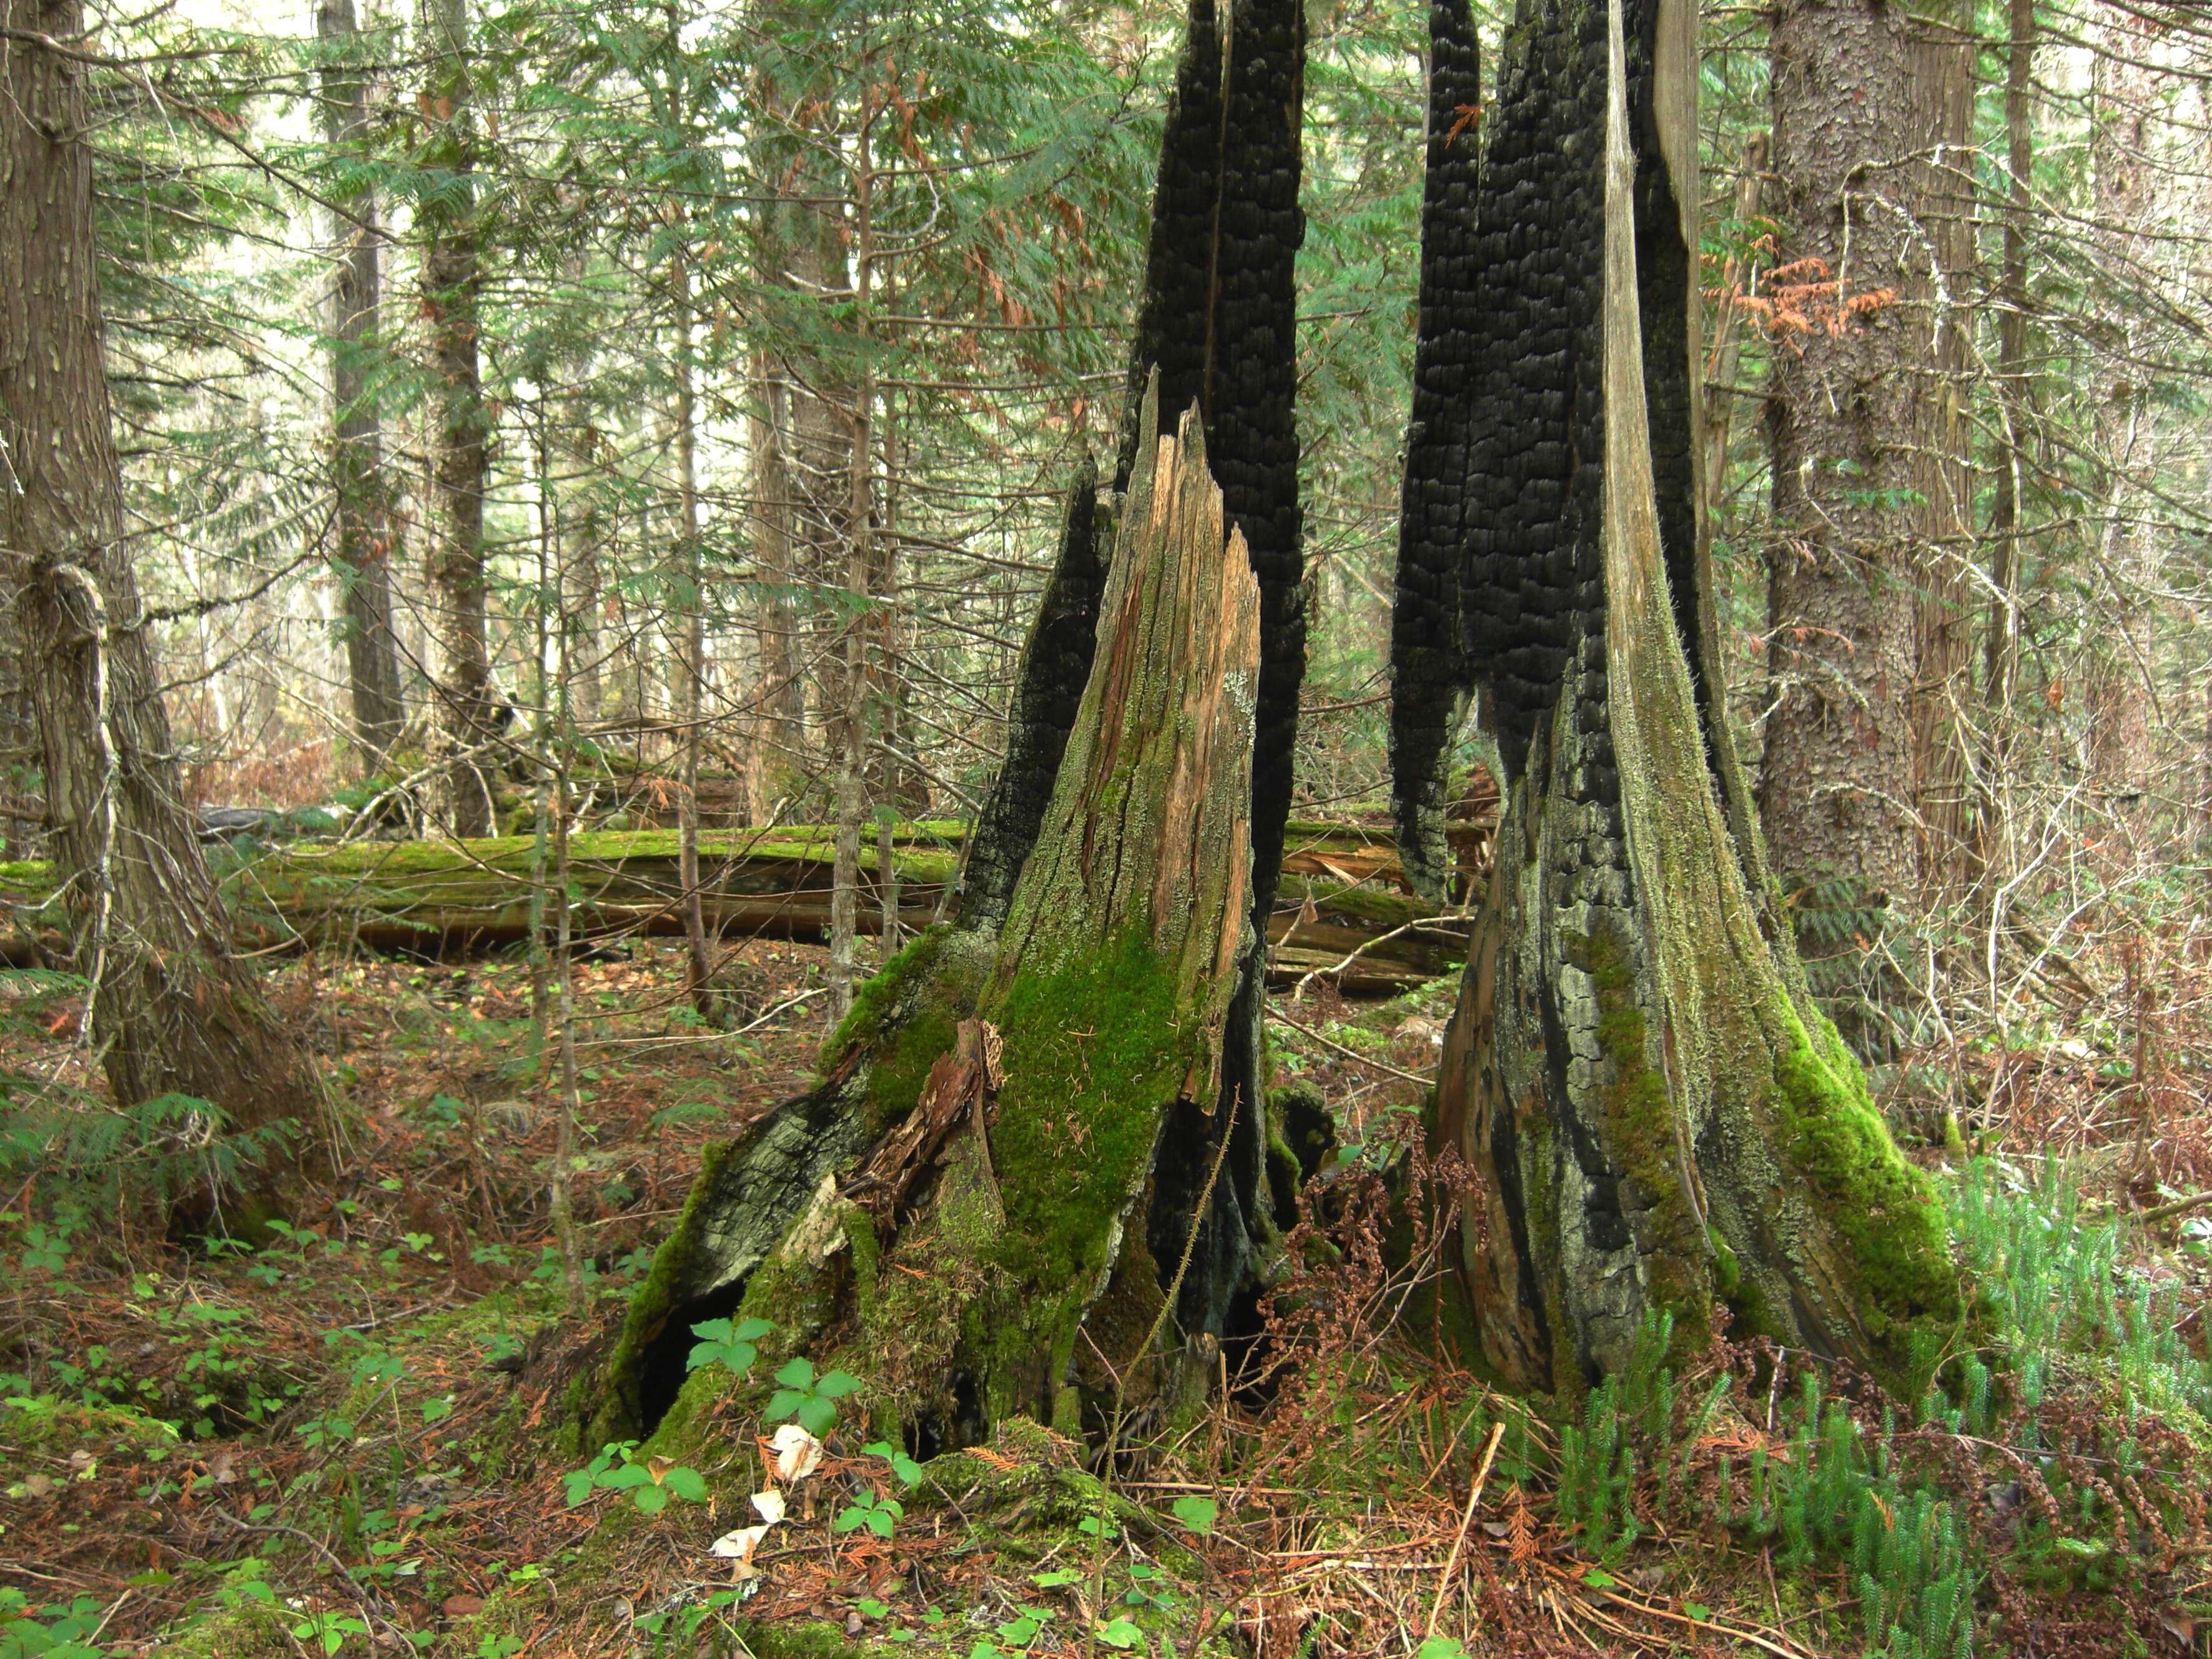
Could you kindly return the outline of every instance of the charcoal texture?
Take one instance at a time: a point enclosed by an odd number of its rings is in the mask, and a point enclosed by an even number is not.
[[[1526,769],[1531,741],[1567,693],[1593,799],[1609,804],[1617,793],[1607,736],[1601,551],[1603,422],[1602,270],[1607,12],[1602,5],[1523,0],[1506,40],[1468,212],[1451,210],[1459,158],[1433,156],[1425,251],[1420,398],[1409,440],[1406,494],[1420,509],[1402,533],[1395,660],[1407,706],[1395,715],[1400,808],[1419,818],[1440,787],[1431,748],[1450,708],[1440,681],[1462,694],[1479,690],[1510,780]],[[1686,334],[1691,264],[1650,112],[1654,0],[1618,0],[1626,8],[1631,141],[1637,160],[1638,246],[1649,405],[1663,546],[1676,610],[1692,664],[1702,662],[1695,592],[1696,533]],[[1437,29],[1439,68],[1459,63],[1448,18]],[[1438,641],[1456,635],[1457,660]]]
[[[1472,245],[1480,173],[1480,53],[1467,0],[1434,0],[1430,10],[1431,70],[1421,245],[1419,306],[1410,422],[1407,441],[1393,626],[1391,758],[1397,834],[1402,866],[1417,890],[1433,902],[1442,900],[1450,860],[1443,834],[1451,744],[1464,713],[1469,677],[1462,656],[1459,609],[1460,516],[1468,459],[1469,350],[1480,324]]]
[[[971,842],[961,886],[956,920],[964,928],[989,932],[1003,923],[1022,867],[1035,843],[1079,707],[1095,653],[1097,612],[1104,586],[1109,538],[1101,533],[1097,467],[1086,460],[1074,483],[1065,509],[1057,556],[1024,650],[1008,717],[1009,748]]]
[[[1212,294],[1216,222],[1222,188],[1222,45],[1212,0],[1192,0],[1176,79],[1167,107],[1156,184],[1144,288],[1129,366],[1114,489],[1124,492],[1134,467],[1147,384],[1155,368],[1161,376],[1157,431],[1145,437],[1173,434],[1182,414],[1195,403],[1211,417],[1208,369],[1213,336]]]

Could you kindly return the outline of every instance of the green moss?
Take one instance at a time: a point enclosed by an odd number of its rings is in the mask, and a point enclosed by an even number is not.
[[[151,1650],[170,1659],[290,1659],[299,1650],[289,1639],[283,1615],[272,1607],[250,1602],[235,1608],[209,1608],[190,1616],[161,1635]]]
[[[1671,1315],[1674,1327],[1669,1358],[1679,1364],[1706,1348],[1711,1338],[1712,1280],[1701,1243],[1704,1232],[1685,1189],[1674,1105],[1663,1075],[1651,1062],[1647,1022],[1638,993],[1633,958],[1620,939],[1603,933],[1566,940],[1571,959],[1578,955],[1593,983],[1598,1016],[1596,1034],[1613,1074],[1598,1103],[1605,1122],[1609,1151],[1650,1206],[1645,1224],[1655,1234],[1644,1253],[1649,1305]]]
[[[1418,901],[1382,888],[1308,883],[1304,895],[1322,915],[1334,912],[1357,918],[1360,921],[1387,928],[1404,926],[1433,914]],[[1285,883],[1285,903],[1296,890]]]
[[[842,1626],[823,1622],[790,1620],[753,1621],[739,1626],[740,1650],[759,1659],[866,1659],[866,1656],[892,1651],[888,1644],[859,1641],[847,1636]]]
[[[989,1142],[1006,1224],[990,1255],[1012,1282],[1028,1291],[1025,1306],[1010,1310],[1012,1328],[1031,1343],[1049,1346],[1057,1379],[1075,1338],[1069,1311],[1100,1285],[1117,1244],[1115,1223],[1127,1207],[1149,1164],[1162,1115],[1187,1086],[1204,1086],[1187,1075],[1198,1046],[1169,969],[1146,938],[1132,933],[1115,947],[1049,966],[1026,967],[1006,988],[993,1012],[1005,1040],[1004,1074]]]
[[[933,969],[951,929],[939,925],[924,931],[891,957],[878,972],[856,988],[848,1012],[821,1045],[817,1063],[824,1072],[830,1068],[852,1048],[870,1047],[878,1040],[899,1004],[926,980]]]
[[[675,1226],[656,1251],[646,1279],[631,1296],[617,1340],[598,1377],[580,1377],[571,1387],[572,1419],[579,1424],[578,1449],[592,1450],[607,1441],[637,1437],[640,1427],[635,1376],[645,1349],[659,1330],[692,1272],[702,1240],[702,1212],[710,1200],[725,1166],[744,1143],[733,1140],[709,1145]]]
[[[1820,1033],[1799,1027],[1777,1066],[1776,1106],[1786,1154],[1818,1194],[1821,1212],[1845,1243],[1859,1282],[1861,1317],[1870,1339],[1903,1364],[1913,1327],[1955,1327],[1963,1314],[1941,1205],[1926,1178],[1901,1158],[1867,1091],[1863,1074],[1830,1028]]]
[[[954,1048],[959,1022],[972,1016],[989,970],[988,940],[940,923],[916,938],[855,993],[854,1005],[820,1049],[819,1065],[825,1074],[857,1048],[869,1052],[866,1091],[871,1139],[914,1107],[936,1060]]]
[[[1733,1301],[1741,1293],[1742,1284],[1741,1267],[1734,1251],[1718,1229],[1709,1225],[1706,1234],[1715,1253],[1716,1275],[1723,1298]]]

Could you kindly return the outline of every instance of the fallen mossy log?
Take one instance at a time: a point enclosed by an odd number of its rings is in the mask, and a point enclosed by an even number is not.
[[[258,951],[301,944],[456,958],[528,939],[538,848],[532,836],[450,842],[295,843],[240,861],[223,880],[242,947]],[[1387,876],[1391,843],[1342,826],[1293,824],[1292,854],[1271,927],[1271,983],[1285,987],[1316,970],[1349,994],[1392,994],[1450,971],[1465,956],[1465,922],[1431,922],[1423,904],[1372,883]],[[709,930],[726,940],[754,937],[819,941],[829,930],[833,853],[826,827],[702,835],[702,910]],[[580,939],[682,933],[677,836],[670,831],[592,832],[572,840],[572,927]],[[901,921],[917,933],[938,919],[958,866],[963,825],[928,822],[900,829],[893,856]],[[0,902],[7,910],[0,959],[15,966],[40,965],[67,950],[49,866],[37,860],[0,864]],[[862,849],[860,904],[864,925],[880,925],[883,891],[873,845]]]
[[[532,837],[499,837],[454,842],[363,842],[343,846],[298,844],[241,862],[223,881],[241,944],[250,949],[301,944],[454,956],[527,939],[541,873],[540,849]],[[827,829],[705,835],[701,837],[702,903],[709,928],[721,935],[819,939],[828,928],[834,854]],[[580,937],[682,932],[677,836],[673,831],[580,833],[570,842],[572,927]],[[61,946],[51,872],[43,862],[0,865],[0,896],[12,913],[0,952],[19,964]],[[902,921],[917,930],[930,924],[957,866],[957,849],[914,835],[892,855]],[[875,848],[863,849],[860,880],[863,916],[880,920],[883,889]]]

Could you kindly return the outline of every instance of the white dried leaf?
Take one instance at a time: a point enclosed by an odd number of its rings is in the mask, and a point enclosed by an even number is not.
[[[772,1528],[769,1523],[763,1523],[734,1530],[716,1540],[711,1547],[713,1555],[748,1564],[760,1543]]]
[[[752,1494],[750,1502],[763,1522],[771,1526],[782,1522],[786,1516],[786,1501],[781,1490],[771,1486]]]
[[[770,1442],[775,1452],[775,1474],[779,1480],[792,1481],[809,1477],[818,1469],[824,1452],[822,1442],[799,1423],[786,1423],[776,1431]]]

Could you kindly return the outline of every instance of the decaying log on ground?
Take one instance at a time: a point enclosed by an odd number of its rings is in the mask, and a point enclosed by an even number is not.
[[[461,842],[364,842],[338,847],[305,842],[262,854],[231,870],[223,882],[242,947],[262,951],[295,944],[457,959],[527,939],[534,843],[529,836]],[[1434,913],[1394,890],[1396,865],[1389,838],[1350,827],[1292,821],[1283,882],[1271,922],[1270,984],[1281,987],[1358,952],[1345,971],[1323,976],[1349,995],[1394,994],[1444,973],[1465,959],[1465,920],[1415,927]],[[819,942],[829,929],[832,850],[826,828],[703,834],[702,838],[702,910],[708,927],[726,946],[752,936]],[[682,933],[678,862],[673,831],[590,832],[574,838],[574,933],[582,939]],[[67,950],[46,865],[0,863],[0,963],[35,966]],[[939,821],[901,827],[894,855],[902,922],[916,933],[936,921],[959,862],[964,825]],[[980,851],[968,860],[965,904],[1005,910],[1012,877],[979,879]],[[1486,870],[1490,827],[1454,827],[1466,868]],[[875,848],[863,849],[860,902],[864,921],[879,921]],[[1049,772],[1030,801],[1030,836],[1049,794]],[[1056,769],[1059,750],[1043,758]]]
[[[297,844],[243,862],[223,880],[242,945],[258,950],[301,943],[452,957],[528,939],[536,845],[530,836],[466,841]],[[711,834],[702,837],[702,905],[709,927],[726,937],[819,938],[828,926],[831,850],[827,830]],[[580,833],[571,842],[575,931],[581,937],[682,931],[677,836],[672,831]],[[927,927],[957,866],[957,851],[923,835],[911,838],[895,853],[903,920],[915,927]],[[0,902],[9,907],[12,937],[0,936],[0,955],[27,959],[52,894],[51,874],[42,863],[0,864]],[[876,891],[874,848],[863,855],[863,908]]]

